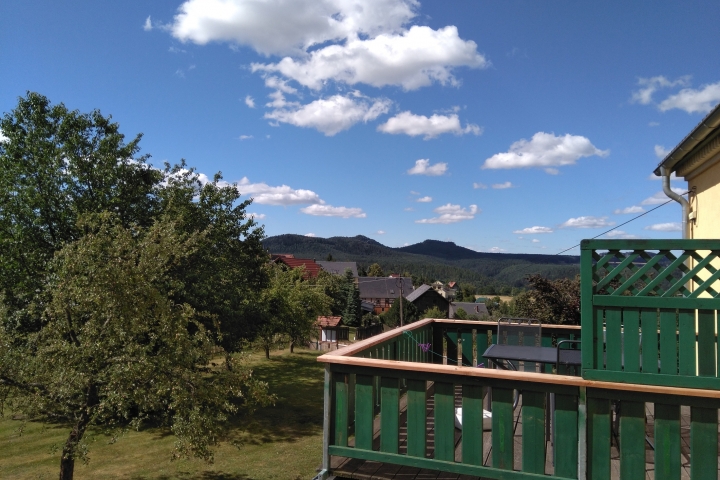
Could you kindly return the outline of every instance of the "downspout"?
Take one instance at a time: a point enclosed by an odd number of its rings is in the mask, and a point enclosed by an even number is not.
[[[689,239],[690,236],[688,220],[690,211],[690,204],[684,197],[674,192],[670,187],[670,173],[668,173],[666,167],[660,165],[660,171],[662,178],[663,192],[670,198],[681,204],[682,208],[682,231],[683,239]]]

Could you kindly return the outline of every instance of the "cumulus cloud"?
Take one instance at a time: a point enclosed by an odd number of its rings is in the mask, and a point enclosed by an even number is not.
[[[255,108],[255,103],[253,97],[249,95],[247,95],[244,100],[245,104],[250,108]]]
[[[483,131],[479,126],[472,124],[468,124],[463,128],[460,123],[459,117],[455,114],[447,115],[442,115],[434,114],[430,117],[420,115],[416,115],[406,110],[391,118],[386,122],[378,126],[378,131],[391,134],[405,134],[411,136],[416,136],[423,135],[425,140],[434,138],[441,134],[450,133],[457,135],[472,133],[479,136]]]
[[[611,226],[616,223],[612,221],[608,221],[608,217],[581,216],[576,218],[571,218],[562,224],[560,228],[599,228]]]
[[[3,134],[2,130],[1,129],[0,132],[0,143],[3,142],[10,140]]]
[[[455,67],[464,66],[478,68],[486,67],[488,63],[484,56],[478,53],[475,42],[462,40],[455,25],[434,30],[426,26],[413,26],[400,33],[384,33],[371,38],[363,38],[352,33],[344,43],[330,45],[294,58],[288,56],[276,63],[265,64],[253,63],[250,68],[255,72],[278,73],[297,82],[302,85],[315,90],[322,88],[327,81],[331,80],[351,85],[362,83],[378,87],[392,85],[401,86],[406,90],[414,90],[437,82],[444,85],[458,85],[457,81],[452,72]]]
[[[670,200],[671,200],[663,191],[659,191],[652,196],[647,198],[641,202],[641,205],[657,205],[665,203]],[[677,194],[681,195],[686,193],[686,190],[682,188],[672,187],[671,186],[671,190]]]
[[[512,144],[508,152],[496,154],[484,161],[483,169],[541,168],[545,168],[548,173],[554,174],[558,171],[552,167],[571,165],[575,164],[577,160],[583,157],[594,156],[606,157],[610,150],[601,150],[595,147],[586,137],[567,134],[563,136],[556,136],[551,133],[539,132],[534,134],[531,140],[522,139]]]
[[[690,78],[689,76],[684,76],[673,81],[669,80],[664,76],[655,76],[657,77],[639,78],[637,83],[640,88],[632,93],[631,102],[638,103],[645,105],[649,104],[653,102],[653,94],[660,89],[678,86],[685,86],[689,84]]]
[[[672,232],[681,231],[682,229],[681,223],[677,222],[671,222],[667,223],[663,223],[655,224],[644,227],[645,230],[657,231],[668,232]]]
[[[462,40],[455,26],[448,26],[436,30],[426,26],[408,26],[420,4],[415,0],[381,0],[370,2],[359,0],[297,0],[290,2],[279,0],[188,0],[182,4],[169,29],[174,38],[203,45],[212,42],[228,42],[234,45],[247,45],[261,54],[286,56],[276,63],[256,63],[251,66],[253,71],[276,72],[312,89],[320,89],[328,79],[348,84],[363,83],[374,86],[395,85],[411,90],[436,82],[454,85],[459,84],[452,72],[457,67],[483,68],[489,64],[474,42]]]
[[[476,189],[487,189],[487,185],[481,183],[475,182],[473,184],[473,188]]]
[[[314,128],[328,136],[332,136],[351,127],[358,122],[365,122],[376,119],[380,115],[387,112],[391,102],[386,99],[375,100],[371,102],[361,98],[351,98],[347,96],[336,95],[323,99],[319,99],[305,105],[285,101],[280,91],[273,101],[269,105],[277,108],[265,114],[264,118],[301,127]]]
[[[153,29],[153,25],[151,20],[151,16],[148,16],[145,21],[143,26],[143,30],[146,31],[150,31]]]
[[[252,196],[255,204],[277,205],[282,206],[304,204],[325,204],[316,193],[310,190],[298,189],[294,189],[286,185],[274,187],[270,186],[265,183],[251,183],[247,177],[243,177],[237,185],[238,189],[241,194]]]
[[[316,237],[316,234],[312,233],[308,233],[303,236],[310,237]]]
[[[415,201],[422,203],[428,203],[432,201],[432,197],[428,196],[424,196],[424,197],[419,198]]]
[[[488,248],[488,252],[493,253],[503,253],[508,251],[499,247],[496,246],[489,249]]]
[[[251,139],[255,138],[251,135],[241,135],[237,138],[242,141]]]
[[[330,205],[319,204],[315,204],[302,208],[300,211],[308,215],[334,217],[351,218],[366,218],[366,215],[361,208],[335,207]]]
[[[660,159],[664,159],[670,151],[666,149],[666,148],[660,145],[655,145],[654,148],[655,155]]]
[[[641,206],[632,206],[622,209],[618,209],[614,210],[613,214],[634,214],[641,213],[645,211]]]
[[[512,183],[509,181],[506,182],[497,184],[493,184],[492,187],[494,189],[507,189],[512,188],[514,187]]]
[[[549,227],[539,226],[532,226],[534,227],[529,227],[519,230],[513,231],[513,233],[518,234],[525,234],[529,235],[540,234],[546,234],[553,233],[553,229]]]
[[[532,243],[540,243],[540,240],[536,239],[532,239]]]
[[[480,211],[476,205],[470,205],[467,209],[463,208],[459,205],[454,205],[449,203],[434,209],[434,212],[439,214],[439,216],[427,219],[416,220],[415,223],[426,224],[448,224],[455,223],[466,220],[472,220],[476,214],[480,213]]]
[[[447,163],[440,162],[430,166],[430,159],[420,159],[415,161],[415,166],[408,170],[407,173],[411,175],[441,176],[445,174],[447,170]]]
[[[617,239],[634,239],[639,238],[638,236],[631,234],[626,233],[625,231],[619,230],[613,230],[604,235],[606,238]]]
[[[255,220],[258,220],[266,218],[266,214],[251,213],[247,213],[246,216]]]
[[[720,102],[720,82],[705,85],[698,89],[686,88],[662,101],[658,107],[662,112],[673,109],[678,109],[686,111],[688,113],[707,113],[716,105]]]

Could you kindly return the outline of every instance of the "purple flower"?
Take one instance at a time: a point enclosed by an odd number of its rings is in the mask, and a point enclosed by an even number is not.
[[[477,368],[485,368],[484,363],[481,363],[477,365]]]
[[[425,343],[427,344],[418,344],[418,345],[422,350],[423,352],[427,352],[430,350],[431,344],[429,343]]]

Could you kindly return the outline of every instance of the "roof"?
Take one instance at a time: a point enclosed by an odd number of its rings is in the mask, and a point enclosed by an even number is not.
[[[373,312],[374,310],[375,304],[372,302],[361,300],[361,310],[368,312]]]
[[[659,164],[654,171],[655,175],[660,176],[660,167],[665,167],[669,173],[676,172],[678,176],[686,176],[702,167],[706,162],[714,157],[718,158],[716,154],[720,153],[720,104],[718,104]]]
[[[317,320],[317,324],[321,327],[336,327],[342,325],[342,317],[338,316],[319,316]]]
[[[322,268],[312,259],[304,259],[291,257],[283,255],[273,255],[272,257],[273,261],[282,263],[293,269],[297,268],[301,266],[305,266],[305,271],[304,278],[312,278],[317,277]]]
[[[464,302],[451,302],[450,307],[450,318],[454,318],[456,311],[461,308],[469,315],[489,315],[486,305],[482,303]]]
[[[400,287],[398,284],[401,278],[375,277],[358,277],[358,285],[361,299],[364,298],[398,298],[400,295]],[[403,285],[403,293],[406,298],[413,290],[412,279],[408,277],[402,277]]]
[[[448,282],[447,287],[451,288],[455,288],[457,284],[455,281],[450,281],[452,282]]]
[[[345,271],[349,268],[352,272],[354,277],[358,277],[357,264],[356,262],[348,262],[326,261],[316,261],[317,264],[320,265],[323,270],[329,273],[337,275],[344,275]]]
[[[432,294],[436,295],[441,298],[447,302],[447,299],[441,295],[430,286],[426,284],[423,284],[412,292],[411,294],[406,296],[406,299],[411,302],[413,302],[418,299],[424,295],[428,292],[432,292]]]

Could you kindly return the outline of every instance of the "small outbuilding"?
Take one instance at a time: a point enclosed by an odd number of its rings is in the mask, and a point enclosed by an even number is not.
[[[430,286],[425,284],[424,284],[405,297],[408,301],[414,304],[421,313],[431,308],[436,307],[444,313],[446,318],[448,318],[450,307],[450,302],[444,297]]]

